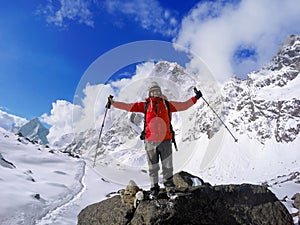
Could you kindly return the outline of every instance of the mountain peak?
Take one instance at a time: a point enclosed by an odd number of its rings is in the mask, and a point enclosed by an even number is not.
[[[39,119],[38,118],[34,118],[27,123],[22,126],[19,130],[19,134],[23,135],[22,136],[26,137],[32,141],[34,141],[43,144],[48,144],[47,135],[49,134],[49,130],[43,126]]]
[[[280,46],[279,51],[280,52],[281,52],[290,47],[294,47],[293,46],[295,47],[300,44],[300,35],[288,35],[282,45]]]
[[[276,70],[280,70],[284,68],[285,67],[289,67],[298,71],[299,73],[300,67],[300,35],[289,35],[285,40],[281,46],[279,48],[277,55],[273,57],[272,61],[268,67],[267,65],[267,69],[271,69],[272,71]]]

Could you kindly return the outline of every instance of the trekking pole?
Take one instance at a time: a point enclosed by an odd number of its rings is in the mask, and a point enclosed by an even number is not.
[[[236,138],[235,137],[223,121],[220,117],[216,112],[210,105],[202,95],[202,98],[211,110],[212,110],[222,123],[233,138],[234,138],[235,142],[238,142],[238,139]],[[194,88],[194,92],[197,93],[198,91],[195,86]]]
[[[96,151],[93,164],[93,169],[95,166],[96,160],[98,152],[98,149],[100,145],[100,140],[102,133],[106,117],[108,109],[110,109],[111,105],[111,99],[114,97],[111,95],[108,97],[108,101],[105,107],[106,108],[103,120],[99,134],[98,140],[96,148]]]

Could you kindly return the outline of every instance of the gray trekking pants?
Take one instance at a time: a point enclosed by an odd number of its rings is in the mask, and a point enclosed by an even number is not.
[[[145,147],[147,154],[147,158],[149,170],[149,174],[151,183],[151,187],[155,187],[158,184],[159,180],[158,176],[158,172],[160,168],[159,163],[159,159],[161,159],[163,178],[164,185],[167,187],[172,187],[174,186],[173,179],[173,170],[172,149],[172,145],[171,140],[166,140],[160,143],[152,142],[145,140]]]

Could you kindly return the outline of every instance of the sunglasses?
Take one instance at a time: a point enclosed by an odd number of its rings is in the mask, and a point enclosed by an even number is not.
[[[150,91],[150,96],[160,96],[162,94],[160,89],[154,89]]]

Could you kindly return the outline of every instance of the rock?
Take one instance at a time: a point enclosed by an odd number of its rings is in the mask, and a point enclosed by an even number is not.
[[[136,193],[140,191],[140,189],[137,185],[133,180],[130,180],[129,184],[126,187],[124,192],[122,192],[121,197],[123,203],[132,204],[134,203],[135,199]]]
[[[34,194],[34,198],[38,200],[40,200],[41,199],[40,194]]]
[[[0,154],[0,166],[1,166],[12,169],[16,168],[16,167],[13,163],[8,161],[3,157],[1,153]]]
[[[294,207],[298,209],[299,211],[300,209],[300,193],[296,193],[292,198],[293,201],[294,199],[294,204],[293,202]]]
[[[78,217],[78,224],[83,225],[93,224],[94,225],[117,225],[128,224],[132,218],[134,211],[133,207],[128,204],[123,204],[120,196],[115,196],[111,198],[98,203],[96,203],[87,207],[81,211]]]
[[[182,171],[173,176],[174,183],[177,190],[183,191],[187,191],[193,187],[203,185],[204,183],[204,181],[200,178],[196,176],[194,176],[186,172]]]
[[[81,211],[78,217],[78,225],[84,225],[89,224],[98,225],[142,225],[163,225],[184,225],[182,224],[197,225],[207,224],[214,225],[237,225],[254,224],[258,225],[263,224],[293,225],[293,219],[285,207],[267,187],[249,184],[233,185],[222,185],[214,186],[204,183],[199,186],[193,186],[189,185],[186,187],[183,185],[176,187],[184,187],[187,191],[174,200],[170,201],[166,196],[164,189],[161,189],[158,200],[156,201],[145,199],[140,202],[136,209],[130,204],[123,202],[120,196],[115,196],[111,198],[87,207]],[[182,180],[184,176],[188,180],[196,177],[184,172],[174,175],[174,181],[178,175]],[[145,191],[146,195],[150,193]],[[186,184],[190,183],[189,180]]]

